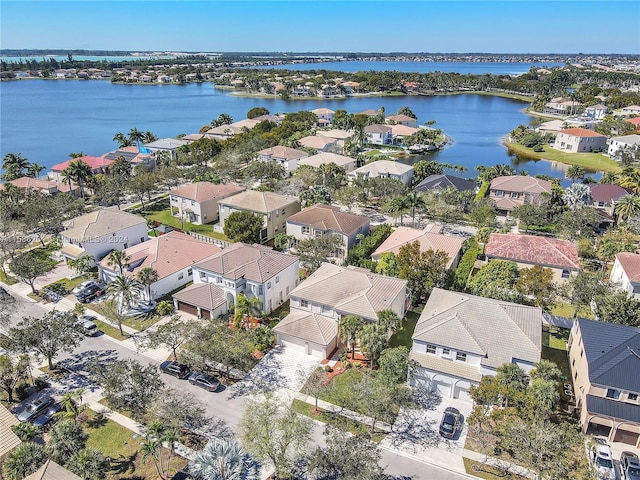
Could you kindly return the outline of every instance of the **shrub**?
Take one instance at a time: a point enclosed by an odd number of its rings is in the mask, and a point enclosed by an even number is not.
[[[373,230],[351,249],[349,251],[346,264],[365,267],[365,263],[371,264],[371,254],[391,235],[392,229],[390,225],[385,223],[380,225],[374,230]]]
[[[531,225],[527,227],[527,230],[532,232],[549,233],[555,233],[556,229],[556,225],[554,224],[548,224],[550,225],[545,225],[541,226]]]
[[[161,301],[157,304],[156,309],[157,314],[162,316],[170,314],[174,309],[173,303],[169,301],[165,300],[164,300],[162,301]]]
[[[15,388],[15,392],[17,397],[20,401],[24,400],[29,397],[29,384],[25,383],[21,383],[23,384],[20,384]]]
[[[477,258],[481,251],[476,239],[469,239],[469,247],[464,254],[454,274],[453,287],[457,290],[463,290],[465,286]]]
[[[484,182],[483,182],[475,198],[475,202],[483,198],[488,194],[490,186],[490,182],[486,181]]]
[[[68,295],[70,293],[69,291],[63,283],[52,283],[49,287],[48,286],[49,290],[59,295],[64,296]]]
[[[34,380],[34,387],[39,391],[44,389],[48,387],[50,385],[49,384],[44,378],[40,377],[36,377]]]
[[[353,365],[350,361],[346,360],[348,361],[343,361],[342,363],[345,370],[350,369],[354,366]]]
[[[329,365],[327,365],[325,366],[325,370],[328,374],[329,373],[333,372],[333,368]]]
[[[339,359],[343,364],[348,361],[348,356],[347,352],[343,352],[339,357]]]

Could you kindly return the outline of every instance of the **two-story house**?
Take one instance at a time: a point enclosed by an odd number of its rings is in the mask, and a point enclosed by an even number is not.
[[[128,258],[126,267],[123,273],[127,276],[136,276],[142,269],[151,268],[157,272],[158,279],[149,286],[149,292],[143,291],[144,300],[154,300],[185,285],[193,280],[193,268],[195,263],[222,250],[216,245],[203,242],[189,235],[175,231],[171,231],[167,234],[155,237],[145,242],[125,249],[124,253]],[[120,273],[117,266],[110,265],[108,257],[102,260],[98,265],[99,278],[106,282],[114,280]]]
[[[379,145],[393,145],[393,138],[392,129],[390,126],[378,124],[368,125],[369,126],[364,127],[364,131],[367,137],[367,143]]]
[[[266,162],[272,162],[283,166],[287,174],[290,175],[297,169],[298,163],[301,159],[307,158],[309,155],[304,151],[284,146],[275,146],[259,151],[258,154],[258,160]]]
[[[414,169],[412,166],[404,164],[400,162],[387,160],[379,160],[370,163],[351,171],[347,175],[350,180],[354,180],[358,178],[375,178],[379,177],[384,178],[393,178],[398,180],[406,186],[409,186],[413,178]]]
[[[577,247],[575,243],[569,241],[546,237],[513,233],[491,233],[485,248],[485,254],[488,262],[494,259],[509,260],[515,262],[519,269],[540,266],[551,269],[553,273],[553,280],[557,282],[569,279],[571,275],[575,275],[580,269]]]
[[[591,192],[592,206],[600,216],[600,224],[597,226],[601,229],[605,229],[615,223],[615,206],[618,201],[625,196],[629,196],[629,192],[625,189],[615,184],[588,184]]]
[[[620,442],[640,448],[640,373],[640,329],[621,325],[578,318],[574,323],[568,342],[569,358],[577,411],[583,432],[606,436],[610,442]]]
[[[164,138],[143,145],[148,150],[155,153],[166,152],[172,160],[175,160],[177,157],[179,149],[188,145],[190,141],[173,138]]]
[[[614,264],[610,276],[610,282],[617,285],[631,296],[640,299],[640,255],[635,253],[627,252],[620,252],[616,254]]]
[[[598,105],[593,105],[585,108],[583,114],[585,116],[595,120],[602,120],[609,112],[608,107],[602,104],[596,104]]]
[[[140,216],[118,210],[102,208],[63,222],[63,231],[59,233],[62,243],[62,254],[67,260],[74,259],[84,255],[90,255],[96,263],[113,250],[122,250],[139,243],[148,240],[148,229],[146,220]]]
[[[335,113],[336,112],[332,110],[327,108],[318,108],[310,111],[313,113],[320,119],[323,119],[327,121],[329,125],[333,124]]]
[[[337,146],[337,142],[336,139],[330,138],[320,134],[316,135],[312,135],[304,137],[299,140],[299,144],[303,147],[310,148],[316,150],[320,152],[328,152]],[[298,162],[298,166],[303,165],[303,162],[307,159],[303,159]]]
[[[640,134],[636,134],[634,135],[628,135],[624,136],[614,137],[610,139],[607,153],[611,158],[618,159],[621,150],[626,149],[632,150],[640,148]]]
[[[290,298],[290,312],[273,330],[278,344],[290,349],[321,358],[328,358],[339,345],[338,326],[341,319],[349,315],[361,316],[366,322],[376,322],[378,312],[389,309],[395,312],[400,318],[404,317],[410,304],[410,295],[406,280],[375,274],[369,270],[351,266],[344,267],[324,262],[319,268],[292,291]]]
[[[7,182],[19,188],[32,190],[40,193],[44,195],[53,195],[64,192],[69,193],[75,196],[79,196],[79,187],[73,183],[70,185],[66,183],[60,183],[48,180],[37,179],[30,177],[20,177]],[[0,183],[0,190],[3,190],[4,185]]]
[[[67,179],[63,173],[72,162],[79,161],[89,166],[93,174],[104,174],[109,173],[109,167],[114,161],[101,157],[97,157],[85,155],[81,157],[71,159],[57,164],[53,166],[48,174],[48,177],[59,183],[64,183]]]
[[[417,128],[418,126],[417,119],[407,115],[403,114],[396,115],[390,115],[386,117],[386,123],[390,125],[402,125],[410,127]]]
[[[316,169],[322,165],[326,165],[333,163],[340,167],[344,168],[347,173],[355,169],[357,165],[357,159],[334,153],[326,152],[321,152],[299,161],[298,165],[301,166],[306,165]]]
[[[238,295],[242,293],[249,298],[257,297],[260,301],[264,312],[268,314],[289,299],[290,292],[298,285],[299,273],[299,260],[297,256],[275,251],[265,246],[235,243],[221,251],[201,260],[194,265],[194,284],[173,295],[175,308],[207,319],[214,318],[227,313],[235,303]]]
[[[328,235],[338,236],[341,240],[341,247],[331,257],[341,264],[346,259],[349,249],[357,243],[359,235],[365,235],[369,232],[370,224],[369,218],[359,215],[343,212],[338,207],[322,204],[316,204],[297,213],[288,218],[286,224],[286,234],[295,237],[296,243],[305,239]]]
[[[493,200],[499,213],[503,215],[507,215],[516,207],[528,203],[532,203],[541,193],[551,193],[552,189],[552,183],[548,181],[529,176],[519,175],[505,176],[497,177],[491,181],[490,188],[489,198]]]
[[[220,200],[244,191],[244,187],[232,184],[216,184],[209,182],[195,182],[175,189],[170,192],[170,206],[172,215],[194,224],[204,224],[213,222],[218,220],[218,203]]]
[[[605,151],[607,148],[607,137],[594,131],[583,128],[572,128],[563,130],[558,133],[554,142],[553,148],[557,150],[574,153],[597,152]]]
[[[529,373],[536,362],[540,361],[542,348],[542,310],[539,308],[434,288],[416,324],[410,356],[418,365],[409,381],[413,387],[437,393],[446,398],[457,398],[471,400],[469,390],[472,385],[478,385],[484,375],[496,375],[497,368],[506,363],[514,363]]]
[[[468,180],[458,177],[446,174],[435,174],[427,177],[414,187],[414,190],[418,192],[440,191],[446,188],[454,189],[461,192],[466,191],[475,191],[477,187],[476,181]]]
[[[286,222],[287,218],[301,210],[300,202],[297,197],[282,195],[271,192],[263,192],[252,190],[245,191],[223,199],[218,202],[219,208],[219,224],[216,224],[216,230],[223,232],[226,219],[234,212],[247,211],[262,216],[264,220],[263,227],[260,233],[260,243],[263,244],[275,238],[277,234],[286,232]]]

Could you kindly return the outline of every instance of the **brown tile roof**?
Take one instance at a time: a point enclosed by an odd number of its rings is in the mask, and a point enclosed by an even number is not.
[[[291,160],[303,158],[310,156],[306,152],[296,149],[284,146],[275,146],[270,148],[264,149],[258,152],[258,155],[269,156],[278,159]]]
[[[506,176],[496,177],[491,183],[490,190],[500,190],[527,193],[534,193],[551,192],[552,187],[552,183],[548,181],[529,176],[521,175],[514,175],[510,176]]]
[[[462,362],[457,362],[440,358],[434,355],[412,351],[410,353],[410,360],[414,360],[421,366],[429,370],[440,372],[476,382],[480,382],[482,378],[482,375],[477,367],[472,366]]]
[[[47,460],[36,472],[24,478],[24,480],[83,480],[78,476],[51,460]]]
[[[400,124],[395,124],[397,125],[390,125],[392,132],[393,135],[398,136],[409,136],[414,134],[419,131],[418,130],[418,129],[413,127]]]
[[[339,140],[345,140],[352,137],[354,134],[353,132],[349,132],[345,130],[335,129],[330,130],[318,132],[316,134],[320,134],[326,137],[333,138]]]
[[[237,279],[243,277],[248,280],[264,283],[300,260],[297,256],[275,251],[268,247],[241,243],[235,243],[219,252],[203,259],[197,263],[197,268],[209,271],[230,279]]]
[[[61,234],[62,236],[82,242],[92,238],[100,237],[117,233],[127,228],[142,224],[146,226],[146,221],[143,217],[119,210],[102,208],[97,210],[63,222],[65,229]]]
[[[287,219],[287,223],[291,223],[301,225],[307,225],[318,229],[344,233],[349,236],[360,228],[369,224],[370,220],[366,217],[361,216],[340,211],[339,207],[321,204],[316,204],[301,211],[293,215]]]
[[[312,135],[304,137],[299,140],[300,145],[305,147],[317,149],[321,149],[325,148],[329,145],[335,144],[336,140],[332,138],[327,137],[320,135]],[[306,164],[305,162],[312,157],[308,157],[308,158],[300,160],[299,165]]]
[[[319,314],[300,311],[298,310],[292,310],[290,314],[280,321],[273,329],[274,332],[286,334],[310,342],[324,346],[328,346],[336,337],[338,333],[338,321]]]
[[[246,190],[246,191],[236,194],[223,200],[219,204],[228,205],[238,209],[247,210],[260,213],[268,213],[288,206],[292,204],[300,204],[298,197],[282,195],[271,192],[263,192],[252,190]]]
[[[166,277],[196,263],[203,259],[221,251],[218,246],[200,241],[189,235],[175,231],[172,231],[166,234],[135,245],[124,250],[125,254],[131,257],[129,263],[136,266],[127,273],[135,276],[141,269],[149,267],[157,271],[159,279]],[[115,267],[108,265],[108,258],[106,257],[98,263],[102,268],[109,271],[115,271]]]
[[[245,190],[245,187],[232,184],[216,184],[209,182],[197,182],[174,189],[169,194],[201,202],[217,198],[225,198]]]
[[[20,188],[30,188],[36,190],[42,191],[44,190],[48,192],[50,190],[62,192],[68,192],[77,190],[80,188],[72,183],[71,190],[68,184],[63,182],[60,183],[53,181],[37,179],[29,177],[21,177],[8,182]]]
[[[336,112],[332,110],[327,108],[316,108],[318,109],[311,110],[311,112],[317,115],[328,114],[333,114]]]
[[[357,115],[377,116],[380,115],[381,112],[378,110],[371,109],[367,109],[365,110],[357,113]],[[351,82],[346,82],[342,84],[345,85],[349,84],[347,83],[353,83]]]
[[[428,250],[441,251],[445,252],[449,258],[446,268],[449,269],[460,252],[464,239],[447,235],[441,234],[441,227],[433,224],[429,224],[424,229],[420,230],[402,226],[396,228],[388,238],[375,250],[371,256],[373,260],[377,260],[381,257],[383,253],[391,252],[397,254],[402,246],[418,241],[420,245],[420,251],[423,252]]]
[[[80,161],[88,165],[94,171],[103,168],[107,167],[113,163],[113,160],[106,159],[102,157],[87,156],[83,156],[78,158],[74,158],[60,163],[53,166],[50,170],[57,172],[61,172],[69,166],[72,162],[76,161]]]
[[[17,419],[5,406],[0,404],[0,459],[4,457],[8,453],[19,445],[21,441],[11,429],[12,426],[20,423]]]
[[[635,253],[627,252],[621,252],[616,254],[616,258],[619,262],[624,271],[631,282],[640,282],[640,255]]]
[[[403,122],[417,122],[417,119],[414,118],[404,114],[399,114],[401,115],[391,115],[386,117],[387,122],[388,121]]]
[[[580,269],[576,244],[569,241],[530,235],[524,235],[512,233],[492,233],[486,246],[486,257],[506,259],[524,263],[573,270]]]
[[[593,200],[597,202],[603,202],[609,205],[623,197],[629,195],[628,191],[619,185],[611,184],[589,184],[589,186]]]
[[[434,344],[482,356],[481,364],[495,369],[504,363],[510,363],[515,359],[533,362],[539,361],[542,347],[542,310],[538,307],[532,307],[450,291],[434,288],[419,318],[412,338],[421,342]]]
[[[592,130],[576,127],[578,128],[573,128],[561,130],[561,134],[562,133],[573,136],[580,137],[599,137],[606,138],[606,136],[598,133]]]
[[[379,133],[383,134],[392,131],[392,128],[389,126],[377,124],[372,124],[374,125],[369,125],[364,128],[364,131],[368,133]]]
[[[173,299],[208,310],[215,310],[226,303],[224,291],[213,283],[194,283],[186,288],[174,294],[173,295]]]

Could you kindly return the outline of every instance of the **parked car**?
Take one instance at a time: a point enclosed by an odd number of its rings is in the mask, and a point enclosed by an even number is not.
[[[78,317],[77,323],[82,329],[84,334],[88,336],[92,336],[97,335],[100,331],[94,320],[98,319],[94,316],[85,314]]]
[[[0,286],[0,300],[5,303],[11,303],[15,302],[15,298],[3,287]]]
[[[616,480],[616,473],[613,461],[611,447],[605,443],[597,443],[592,447],[590,459],[593,467],[596,471],[599,477],[599,478],[607,480]]]
[[[620,463],[622,471],[622,476],[624,480],[640,480],[640,461],[639,457],[635,453],[629,452],[623,452],[620,459]]]
[[[461,413],[455,408],[451,407],[447,407],[444,412],[440,425],[439,430],[440,435],[446,438],[450,439],[454,438],[461,425]]]
[[[162,372],[174,376],[178,378],[183,379],[187,378],[191,372],[188,366],[177,362],[171,361],[165,361],[159,367]]]
[[[94,280],[88,280],[83,282],[74,288],[73,287],[72,292],[75,296],[76,295],[82,291],[98,283]]]
[[[189,383],[200,387],[211,392],[215,391],[220,387],[220,382],[218,378],[212,375],[204,373],[196,372],[192,372],[188,379]]]
[[[24,408],[17,417],[19,421],[23,422],[27,422],[33,420],[54,403],[53,398],[47,396],[30,401],[26,404]]]
[[[33,425],[39,427],[43,428],[51,422],[55,416],[61,409],[60,404],[54,403],[33,421]]]
[[[102,295],[105,292],[102,286],[98,284],[94,284],[86,288],[79,292],[76,296],[79,302],[83,303],[87,303]]]

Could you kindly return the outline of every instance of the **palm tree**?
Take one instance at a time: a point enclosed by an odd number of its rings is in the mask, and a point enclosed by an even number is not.
[[[113,140],[114,141],[118,143],[118,147],[121,148],[128,147],[126,146],[131,146],[133,143],[130,139],[121,132],[119,132],[114,135]]]
[[[138,271],[137,278],[140,283],[145,286],[146,296],[147,294],[147,300],[152,301],[151,292],[151,285],[157,281],[158,281],[158,272],[154,269],[150,267],[146,267]]]
[[[354,130],[354,138],[359,147],[362,148],[367,142],[367,135],[364,129],[361,125],[356,125],[356,126]]]
[[[130,130],[129,134],[129,138],[132,143],[137,143],[135,144],[139,146],[140,141],[142,141],[144,137],[144,133],[139,131],[135,127]]]
[[[48,460],[44,449],[41,445],[30,442],[25,442],[20,445],[10,452],[5,458],[2,465],[2,476],[7,480],[22,480],[36,471]]]
[[[159,476],[163,479],[169,478],[170,462],[173,455],[175,446],[179,442],[180,438],[176,430],[168,426],[161,421],[157,420],[149,424],[144,440],[141,445],[143,453],[143,459],[151,457],[153,461]],[[168,452],[165,466],[161,447],[165,444],[168,448]]]
[[[640,169],[631,167],[627,167],[629,168],[624,168],[618,178],[620,186],[627,189],[632,191],[636,195],[640,194]]]
[[[571,165],[567,170],[565,173],[565,177],[572,180],[572,184],[575,183],[575,180],[584,178],[586,173],[583,167],[582,167],[578,165]]]
[[[387,203],[385,207],[386,212],[394,216],[395,217],[400,216],[400,225],[403,226],[403,219],[404,215],[408,212],[410,207],[407,200],[406,196],[397,196]]]
[[[84,186],[85,182],[93,176],[92,168],[87,164],[80,160],[73,160],[64,171],[69,171],[68,175],[77,182],[80,188],[81,196],[84,200],[85,197],[84,192]]]
[[[74,423],[77,423],[77,417],[81,414],[84,409],[82,405],[82,395],[85,389],[81,388],[66,393],[60,400],[59,402],[63,409],[64,409],[63,416],[72,419]]]
[[[77,258],[73,259],[69,259],[67,263],[69,267],[75,269],[78,275],[83,275],[87,273],[91,268],[93,264],[94,258],[90,255],[82,255]]]
[[[407,201],[407,206],[411,209],[413,222],[415,226],[416,209],[420,209],[425,207],[426,203],[423,196],[417,192],[413,191],[405,195],[406,203]]]
[[[381,325],[375,323],[365,325],[359,337],[361,348],[370,360],[372,369],[376,366],[381,354],[383,350],[387,348],[389,343],[388,341],[387,330]]]
[[[348,346],[351,346],[351,358],[353,359],[355,355],[355,346],[360,333],[364,327],[364,322],[363,318],[356,315],[348,315],[341,320],[339,324],[339,330],[338,332],[340,340]]]
[[[147,132],[144,132],[142,140],[143,142],[143,144],[145,144],[153,142],[157,140],[157,136],[150,131],[145,131]]]
[[[63,182],[67,183],[68,186],[71,191],[73,179],[72,173],[67,166],[62,172],[62,178]]]
[[[132,277],[122,275],[117,277],[107,285],[107,291],[109,295],[116,303],[116,308],[121,315],[131,308],[139,298],[143,288],[139,281]],[[121,325],[120,326],[121,335],[124,335]]]
[[[2,167],[3,173],[1,179],[8,182],[22,176],[24,171],[28,168],[30,164],[28,159],[22,157],[21,153],[7,153],[2,161]]]
[[[636,196],[627,195],[619,199],[616,203],[614,208],[614,212],[619,220],[619,221],[623,221],[627,220],[631,217],[635,216],[640,215],[640,197]]]
[[[103,480],[105,479],[110,466],[110,462],[100,451],[89,448],[86,448],[77,452],[70,458],[69,462],[66,466],[68,469],[85,480]]]
[[[82,158],[80,157],[86,156],[83,154],[85,153],[81,151],[79,152],[71,152],[69,155],[70,158],[73,159]]]
[[[35,163],[30,163],[26,170],[25,175],[28,177],[35,178],[39,179],[41,172],[45,170],[45,167],[39,164]]]
[[[62,465],[66,464],[73,455],[75,453],[81,450],[85,447],[88,436],[83,430],[82,426],[76,424],[68,420],[62,420],[53,427],[50,432],[50,438],[47,444],[46,449],[48,456],[54,461]]]
[[[253,297],[249,298],[243,293],[238,294],[234,308],[234,315],[233,319],[235,326],[239,325],[244,318],[248,316],[258,316],[261,314],[262,302],[258,297]]]
[[[110,266],[117,266],[118,269],[121,276],[124,274],[124,269],[128,267],[130,258],[124,250],[112,250],[107,257],[107,264]]]
[[[260,466],[249,454],[245,452],[241,444],[233,439],[224,439],[214,438],[208,442],[204,449],[196,452],[189,464],[188,468],[190,474],[199,480],[258,480],[260,477]]]
[[[378,324],[382,327],[387,331],[395,332],[399,328],[401,324],[401,319],[392,309],[386,309],[381,311],[377,312],[378,320]]]
[[[591,194],[591,190],[588,185],[582,184],[577,184],[573,183],[570,187],[566,189],[564,194],[562,195],[562,199],[571,211],[574,211],[585,207],[592,204],[593,200]]]

